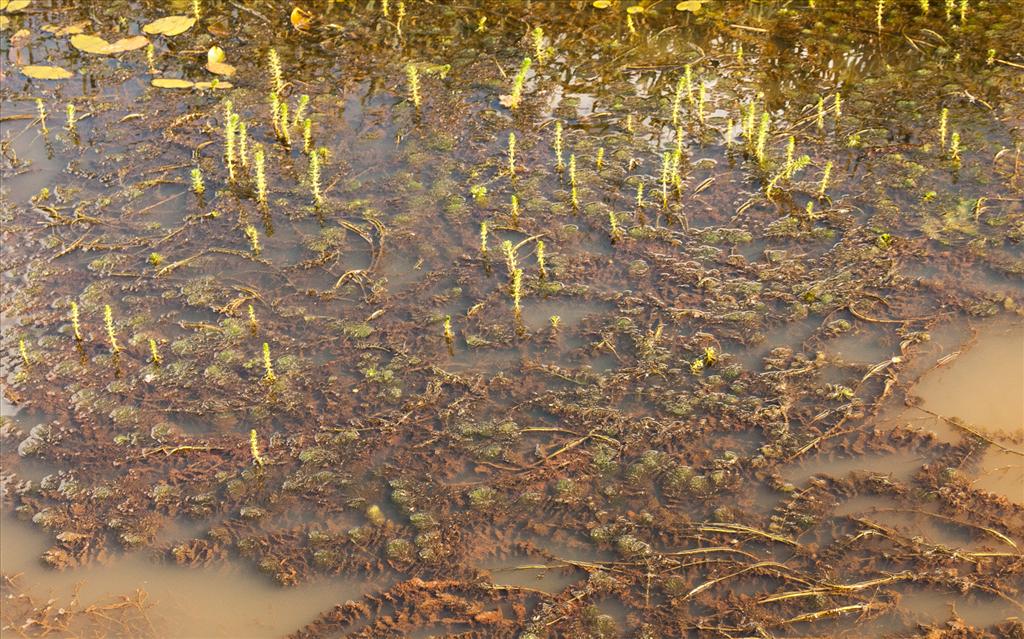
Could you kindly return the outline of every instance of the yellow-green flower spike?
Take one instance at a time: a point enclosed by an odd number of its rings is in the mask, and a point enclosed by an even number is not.
[[[115,327],[113,321],[112,310],[109,305],[105,305],[104,310],[104,322],[110,346],[112,352],[116,353],[121,350],[117,340]]]
[[[254,158],[256,174],[257,198],[259,204],[266,208],[267,205],[267,188],[265,168],[265,154],[262,145],[257,144],[254,153]]]
[[[282,94],[284,87],[283,74],[280,59],[276,49],[270,48],[268,55],[268,61],[272,82],[272,90],[275,95],[279,96]]]
[[[256,466],[260,467],[264,466],[266,462],[260,451],[259,442],[257,432],[255,429],[251,429],[250,434],[250,450],[253,462]]]
[[[275,382],[277,378],[272,365],[270,350],[268,343],[264,341],[263,346],[263,356],[265,371],[264,380],[270,382]]]
[[[420,84],[417,68],[413,64],[409,64],[406,68],[410,98],[415,108],[419,111],[421,105]]]
[[[151,353],[150,361],[154,364],[158,366],[162,364],[162,358],[159,353],[156,341],[152,338],[149,339],[150,355]]]
[[[70,304],[70,317],[72,325],[74,339],[79,342],[83,340],[81,331],[79,307],[76,301],[72,301]]]
[[[515,159],[516,141],[516,137],[514,132],[510,132],[508,139],[508,148],[507,152],[508,160],[508,167],[510,176],[514,178],[516,173],[516,163]]]
[[[19,352],[23,362],[26,367],[30,366],[31,363],[30,360],[25,342],[25,341],[22,337],[19,341]]]
[[[482,254],[486,256],[488,249],[488,225],[486,221],[482,221],[480,227],[480,249]]]
[[[545,247],[543,240],[538,240],[536,244],[536,258],[539,271],[539,275],[542,280],[547,278]]]

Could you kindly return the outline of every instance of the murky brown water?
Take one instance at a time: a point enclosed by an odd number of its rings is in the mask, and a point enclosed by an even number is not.
[[[1008,2],[599,2],[583,1],[365,2],[0,0],[0,311],[3,636],[612,638],[695,637],[946,637],[960,622],[985,638],[1024,634],[1024,278],[1024,15]],[[96,53],[92,34],[110,42],[145,35],[137,49]],[[216,76],[206,62],[221,46],[234,74]],[[181,34],[151,34],[153,21],[173,15]],[[265,151],[266,197],[261,201],[255,146]],[[210,82],[222,84],[162,89],[160,81]]]

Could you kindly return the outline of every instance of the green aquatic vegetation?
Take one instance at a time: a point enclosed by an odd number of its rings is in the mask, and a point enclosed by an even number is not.
[[[269,344],[265,341],[262,348],[263,356],[263,361],[265,373],[262,379],[267,382],[272,383],[277,381],[277,376],[275,373],[272,363]]]
[[[49,131],[46,125],[47,112],[44,101],[38,97],[35,101],[40,129],[41,133],[45,136]]]
[[[954,131],[950,136],[949,157],[952,162],[956,164],[960,163],[961,145],[959,132]]]
[[[507,152],[508,170],[511,177],[514,178],[516,174],[516,137],[514,132],[510,132],[508,138]]]
[[[599,147],[596,156],[595,165],[597,172],[601,171],[603,167],[605,152],[605,147]]]
[[[305,118],[305,113],[311,98],[306,94],[302,94],[299,98],[291,123],[291,127],[297,127]]]
[[[19,338],[19,353],[23,363],[26,368],[30,366],[31,363],[27,349],[24,338]]]
[[[882,31],[885,7],[885,0],[876,0],[876,28],[879,33]]]
[[[164,256],[156,252],[151,252],[147,260],[153,267],[158,268],[162,265],[165,259]]]
[[[287,149],[291,149],[291,138],[290,127],[288,126],[289,118],[289,108],[287,102],[280,100],[279,107],[279,112],[277,130],[278,128],[280,142]]]
[[[673,127],[680,127],[680,115],[683,96],[687,88],[687,76],[679,77],[672,103],[671,118]],[[685,69],[689,70],[689,65],[687,65]]]
[[[478,185],[473,185],[470,189],[470,194],[474,201],[478,203],[482,203],[485,201],[487,193],[487,187],[481,184],[476,184]]]
[[[156,65],[155,52],[155,46],[151,43],[146,46],[146,56],[148,71],[152,76],[158,73],[158,69]]]
[[[159,352],[156,340],[152,338],[149,339],[150,357],[150,362],[158,366],[162,364],[163,360]]]
[[[544,47],[544,32],[541,26],[537,26],[532,30],[531,35],[534,53],[534,54],[539,64],[544,64],[546,60],[554,51],[549,47]]]
[[[836,123],[837,127],[841,117],[842,111],[842,98],[840,92],[837,91],[834,98],[833,110],[835,125]]]
[[[201,19],[202,12],[201,9],[201,0],[191,0],[191,4],[192,12],[194,17],[197,21]]]
[[[284,89],[283,73],[279,55],[275,48],[270,48],[268,54],[268,66],[272,83],[271,88],[273,95],[280,99]]]
[[[645,205],[644,198],[644,183],[638,180],[637,185],[635,202],[637,210],[643,210]]]
[[[230,182],[236,182],[236,134],[238,129],[239,117],[237,114],[228,112],[225,124],[225,161]],[[226,102],[226,109],[230,110],[230,102]]]
[[[522,96],[523,89],[527,74],[532,63],[531,58],[525,57],[514,79],[511,93],[507,102],[507,106],[513,110],[517,109],[520,105]]]
[[[310,118],[306,118],[303,123],[303,152],[310,156],[313,149],[312,124],[312,120]],[[243,155],[243,164],[245,163]]]
[[[825,113],[826,113],[824,100],[824,96],[819,96],[817,103],[816,127],[819,133],[824,131],[825,123]]]
[[[668,198],[669,186],[671,179],[672,153],[664,152],[662,157],[661,180],[661,204],[663,209],[668,209]]]
[[[699,85],[697,107],[698,122],[699,121],[701,125],[705,124],[706,87],[703,82]]]
[[[317,209],[321,208],[323,204],[323,197],[321,189],[321,164],[320,157],[322,153],[318,150],[309,155],[308,173],[308,177],[311,193],[313,197],[314,205]]]
[[[549,318],[549,322],[552,330],[557,332],[560,327],[561,320],[560,316],[556,315],[551,315]]]
[[[264,209],[267,205],[267,186],[265,168],[265,154],[262,144],[255,144],[254,157],[257,195],[257,201]]]
[[[511,278],[518,269],[517,260],[515,250],[510,240],[504,240],[502,243],[502,253],[504,254],[508,273],[510,278]]]
[[[823,198],[829,185],[829,182],[833,165],[833,161],[827,161],[823,171],[821,182],[817,194],[819,198]]]
[[[487,221],[482,221],[480,227],[480,250],[482,255],[486,258],[488,251],[488,226]]]
[[[418,111],[421,105],[420,82],[417,67],[413,64],[408,64],[406,67],[407,81],[410,100]]]
[[[785,156],[785,163],[783,173],[786,179],[790,179],[792,177],[794,170],[795,137],[791,135],[788,138]]]
[[[104,324],[111,352],[116,353],[120,352],[121,348],[117,340],[116,329],[113,321],[112,308],[108,305],[104,305]]]
[[[966,23],[969,3],[969,0],[960,0],[959,7],[959,19],[962,24]]]
[[[79,305],[74,301],[70,301],[70,317],[74,339],[78,342],[82,342],[82,335],[80,321],[80,316]]]
[[[928,15],[930,8],[930,0],[919,0],[919,6],[921,10],[922,14]]]
[[[576,162],[575,155],[571,153],[569,161],[569,176],[571,191],[571,202],[574,210],[579,210],[579,204],[576,174]]]
[[[536,260],[538,265],[539,275],[541,279],[547,279],[547,273],[545,251],[545,244],[542,240],[538,240],[536,244]]]
[[[510,213],[512,226],[518,229],[520,217],[520,210],[519,199],[514,193],[510,199]]]
[[[620,227],[614,210],[609,209],[608,213],[609,217],[610,231],[610,237],[613,244],[619,241],[623,237],[623,233]]]
[[[514,310],[517,317],[521,314],[522,283],[523,269],[516,269],[514,272],[512,277],[511,292]]]
[[[724,143],[727,149],[731,149],[733,142],[733,132],[735,124],[733,118],[728,118],[727,123],[724,135]]]
[[[248,127],[245,122],[240,120],[238,123],[237,131],[238,145],[238,157],[242,167],[247,169],[249,165],[248,140],[249,140]]]
[[[400,39],[402,36],[402,23],[406,15],[406,6],[403,0],[400,0],[397,8],[395,25],[396,33]]]
[[[250,249],[254,255],[258,256],[261,251],[261,247],[258,230],[252,225],[247,225],[244,229],[244,233],[250,245]]]
[[[755,148],[755,155],[759,163],[763,166],[766,160],[765,149],[771,122],[770,116],[767,112],[763,112],[761,116],[760,124],[758,129],[757,140]]]
[[[250,328],[250,332],[255,335],[258,331],[259,327],[259,323],[253,307],[251,303],[247,305],[247,309],[248,323]]]
[[[454,334],[452,329],[451,316],[447,314],[444,319],[443,326],[443,334],[446,341],[450,346],[453,342],[454,338]]]
[[[76,110],[73,103],[68,103],[66,106],[66,123],[65,128],[73,133],[76,129]]]
[[[250,451],[253,464],[258,467],[263,467],[266,462],[265,458],[261,454],[258,435],[256,429],[250,429]]]

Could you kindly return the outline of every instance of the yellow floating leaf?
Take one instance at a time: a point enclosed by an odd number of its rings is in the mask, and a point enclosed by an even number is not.
[[[143,31],[148,34],[155,35],[176,36],[190,29],[197,20],[193,17],[177,15],[161,18],[144,26]]]
[[[31,31],[23,28],[14,33],[10,38],[10,43],[12,47],[17,48],[21,47],[31,39]]]
[[[73,47],[87,53],[106,55],[109,54],[110,43],[103,39],[97,36],[82,34],[77,34],[72,36],[70,41]]]
[[[294,7],[290,15],[290,20],[293,26],[298,30],[308,30],[312,24],[313,18],[313,14],[298,7]]]
[[[78,34],[83,33],[86,27],[90,25],[90,21],[87,20],[71,24],[63,27],[59,27],[54,25],[44,25],[41,30],[50,32],[59,37],[61,36]]]
[[[8,2],[4,3],[5,6],[0,7],[0,9],[5,10],[10,13],[18,12],[23,10],[30,4],[31,0],[11,0]]]
[[[215,74],[227,76],[233,75],[236,71],[235,67],[229,64],[221,62],[208,62],[206,69]]]
[[[68,79],[74,76],[74,73],[60,67],[43,65],[30,65],[21,68],[21,72],[28,77],[37,79],[54,80]]]
[[[226,81],[215,80],[210,82],[196,82],[194,86],[198,89],[228,89],[233,88],[233,84]]]
[[[644,12],[644,7],[640,5],[634,5],[627,8],[627,13],[632,14],[636,14]]]
[[[226,55],[224,51],[221,47],[217,46],[212,46],[208,51],[207,60],[208,58],[208,63],[221,63],[226,61]]]
[[[152,86],[160,88],[183,89],[192,88],[195,84],[189,80],[166,78],[156,78],[151,81]]]
[[[135,36],[127,38],[120,39],[109,45],[108,53],[113,54],[143,48],[149,44],[149,40],[144,36]]]
[[[0,15],[0,31],[5,30],[8,28],[10,22],[10,18],[5,15]]]
[[[592,4],[593,7],[599,9],[605,9],[611,6],[611,0],[595,0]]]
[[[674,7],[677,11],[689,11],[695,13],[700,11],[703,3],[702,0],[687,0],[680,2]]]

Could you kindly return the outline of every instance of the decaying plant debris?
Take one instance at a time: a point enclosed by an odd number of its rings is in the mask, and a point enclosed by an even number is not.
[[[285,587],[323,575],[397,575],[394,585],[324,611],[293,637],[540,637],[1024,636],[1024,505],[971,487],[970,472],[985,447],[1022,448],[970,424],[954,443],[909,426],[878,427],[879,410],[906,402],[937,327],[1000,314],[1020,322],[1022,260],[1021,17],[1010,2],[930,2],[831,2],[702,3],[544,2],[197,2],[170,22],[163,2],[35,3],[4,15],[3,231],[4,394],[20,412],[2,423],[4,505],[53,540],[41,561],[68,570],[117,552],[156,547],[165,561],[199,567],[242,557]],[[809,458],[869,457],[907,450],[922,460],[909,481],[870,471],[788,484],[782,469]],[[960,602],[999,601],[1008,613],[997,625],[919,624],[900,598],[912,588]],[[869,495],[908,517],[957,531],[963,544],[949,546],[870,512],[842,513],[842,503]],[[831,341],[850,334],[883,343],[891,354],[868,364],[828,355]],[[504,582],[495,566],[572,579],[558,592]],[[180,516],[208,523],[198,536],[157,542],[158,533]],[[117,605],[119,623],[145,623],[142,594]],[[28,598],[9,614],[63,624]],[[74,72],[69,80],[56,71],[17,70],[44,63]]]

